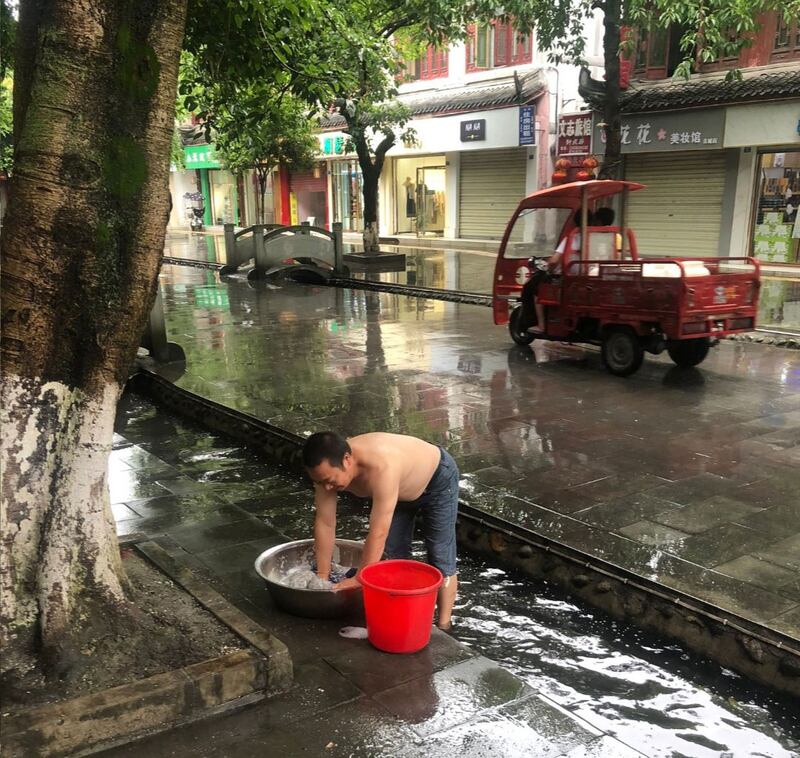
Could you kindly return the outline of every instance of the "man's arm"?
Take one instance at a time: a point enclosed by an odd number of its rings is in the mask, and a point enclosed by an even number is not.
[[[394,513],[398,501],[399,489],[399,482],[392,477],[384,477],[373,493],[369,529],[362,555],[361,568],[381,560]]]
[[[382,557],[386,541],[398,499],[399,489],[399,481],[390,481],[387,475],[373,492],[368,535],[365,541],[359,571],[368,565],[379,562]],[[334,591],[346,590],[360,585],[356,576],[341,581],[332,587]]]
[[[337,496],[335,492],[326,490],[322,485],[315,485],[315,515],[314,530],[315,552],[317,567],[317,573],[320,578],[327,580],[329,577],[335,542],[336,512]]]

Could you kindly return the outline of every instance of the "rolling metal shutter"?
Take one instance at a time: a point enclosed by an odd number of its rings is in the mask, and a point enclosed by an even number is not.
[[[516,149],[461,152],[460,161],[459,212],[459,238],[500,239],[512,214],[525,195],[526,183],[527,149]]]
[[[719,255],[723,196],[725,180],[725,152],[720,151],[681,153],[666,155],[627,155],[625,161],[625,179],[648,185],[646,189],[629,194],[626,224],[632,228],[636,236],[640,256],[658,256],[707,257]]]

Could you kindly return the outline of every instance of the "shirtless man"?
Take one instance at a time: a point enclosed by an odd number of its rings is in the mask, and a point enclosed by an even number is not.
[[[457,589],[456,566],[456,519],[460,476],[456,463],[445,450],[415,437],[381,432],[369,433],[346,439],[333,432],[321,432],[310,436],[303,447],[303,462],[314,484],[316,513],[314,530],[315,548],[319,577],[328,579],[335,539],[337,492],[345,491],[372,501],[369,528],[359,569],[381,560],[384,555],[389,558],[409,558],[416,513],[422,514],[428,562],[442,572],[444,580],[437,597],[439,629],[449,629]],[[357,577],[340,581],[333,589],[339,590],[358,585]]]

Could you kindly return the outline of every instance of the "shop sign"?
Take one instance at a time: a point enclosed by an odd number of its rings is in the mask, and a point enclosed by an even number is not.
[[[322,150],[323,154],[328,156],[333,155],[345,155],[345,138],[342,136],[336,136],[334,137],[326,137],[321,139],[322,143]]]
[[[672,152],[676,151],[722,149],[725,120],[725,108],[691,111],[679,113],[655,113],[621,117],[621,148],[623,154],[646,152]],[[596,113],[594,131],[596,151],[601,153],[600,146],[605,146],[606,138],[605,129],[599,126],[600,121]]]
[[[216,157],[213,145],[195,145],[184,147],[184,162],[187,169],[194,169],[209,168],[218,169],[222,167]]]
[[[486,119],[474,119],[460,122],[460,134],[462,142],[481,141],[486,139]]]
[[[586,156],[591,154],[592,128],[592,116],[590,112],[563,115],[559,116],[558,131],[557,156]]]
[[[521,146],[530,145],[535,145],[535,108],[532,104],[519,107],[519,140],[518,144]]]

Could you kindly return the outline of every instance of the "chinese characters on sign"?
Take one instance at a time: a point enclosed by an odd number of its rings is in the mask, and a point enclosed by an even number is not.
[[[559,117],[558,132],[557,155],[562,156],[584,156],[589,155],[591,151],[592,126],[591,113],[583,113],[563,115]]]
[[[521,146],[528,145],[535,145],[535,108],[531,105],[528,105],[519,107],[519,140],[518,144]]]
[[[620,130],[622,153],[718,149],[722,147],[725,114],[724,109],[706,111],[699,111],[688,113],[654,113],[637,116],[623,116]],[[601,128],[595,124],[595,134],[598,146],[606,143],[605,129]]]
[[[478,119],[476,120],[462,121],[460,125],[461,142],[472,141],[486,140],[486,119]]]
[[[215,155],[214,149],[213,145],[204,145],[184,146],[184,161],[187,169],[214,168],[220,168],[220,164]]]

